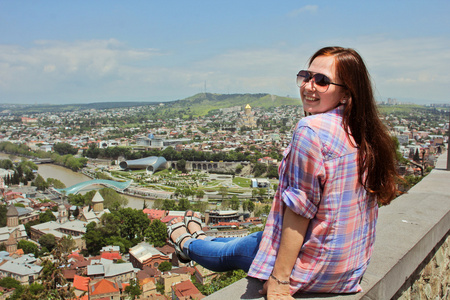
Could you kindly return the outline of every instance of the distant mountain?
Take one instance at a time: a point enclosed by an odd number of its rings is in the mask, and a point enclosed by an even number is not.
[[[298,99],[267,94],[224,94],[200,93],[185,99],[165,102],[102,102],[85,104],[39,105],[0,104],[0,111],[6,111],[12,114],[27,114],[47,112],[53,112],[76,111],[91,109],[101,110],[105,109],[122,108],[142,106],[153,106],[162,104],[165,109],[169,108],[173,110],[184,110],[188,109],[191,114],[196,115],[205,115],[211,110],[236,106],[242,106],[248,104],[253,107],[276,107],[284,105],[300,105],[301,101]]]

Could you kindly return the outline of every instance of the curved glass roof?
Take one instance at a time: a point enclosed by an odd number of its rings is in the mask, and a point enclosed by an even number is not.
[[[53,189],[56,191],[61,194],[65,192],[66,195],[79,193],[78,192],[81,190],[91,185],[98,185],[98,184],[115,189],[116,190],[122,191],[129,187],[133,181],[134,180],[130,180],[125,182],[120,182],[111,180],[97,179],[93,179],[95,180],[90,180],[76,184],[72,186],[62,189]]]

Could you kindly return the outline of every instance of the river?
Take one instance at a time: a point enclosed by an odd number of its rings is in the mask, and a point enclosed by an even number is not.
[[[80,173],[75,172],[71,170],[61,166],[52,164],[38,164],[38,173],[45,179],[50,178],[54,178],[59,180],[64,183],[68,187],[86,181],[91,180],[91,178]],[[127,195],[123,195],[128,199],[128,203],[127,207],[138,209],[142,209],[143,207],[144,199]],[[10,156],[8,154],[0,153],[0,159],[10,159]],[[93,186],[89,189],[83,189],[82,193],[95,189],[99,189],[99,186]],[[153,200],[145,199],[147,206],[151,208]]]

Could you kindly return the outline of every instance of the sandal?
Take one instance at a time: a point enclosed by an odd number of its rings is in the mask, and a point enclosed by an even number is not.
[[[185,212],[184,219],[184,223],[188,232],[190,232],[188,226],[190,222],[194,222],[198,224],[201,229],[202,227],[202,222],[200,218],[196,217],[194,211],[190,210],[188,210]],[[192,233],[191,232],[191,236],[194,238],[198,238],[201,235],[206,235],[204,231],[200,229]],[[189,216],[186,215],[188,214],[186,213],[191,212],[191,215]]]
[[[186,238],[191,238],[191,236],[188,232],[187,227],[186,229],[186,233],[184,233],[177,238],[175,242],[172,240],[171,236],[173,232],[177,229],[181,227],[185,227],[185,226],[184,222],[179,221],[181,222],[178,222],[173,224],[169,224],[167,227],[167,231],[169,239],[169,243],[174,246],[176,254],[179,260],[183,263],[187,263],[191,261],[191,260],[182,250],[180,246],[181,242]]]

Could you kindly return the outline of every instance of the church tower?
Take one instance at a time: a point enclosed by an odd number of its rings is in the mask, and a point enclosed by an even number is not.
[[[17,227],[19,224],[18,216],[18,212],[16,208],[13,204],[11,204],[8,209],[6,216],[7,220],[7,227]]]
[[[251,106],[248,104],[247,104],[244,109],[246,115],[251,115]]]
[[[101,212],[105,209],[104,208],[103,204],[104,200],[100,193],[97,191],[92,200],[93,205],[93,209],[95,213]]]
[[[64,223],[68,221],[68,215],[66,207],[65,208],[64,204],[60,204],[58,207],[58,221],[60,224]]]

